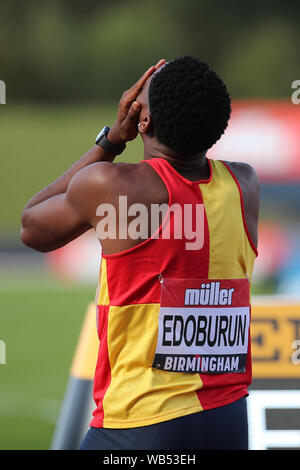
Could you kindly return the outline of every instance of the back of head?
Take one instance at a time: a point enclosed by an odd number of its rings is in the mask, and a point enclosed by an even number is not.
[[[225,84],[210,66],[198,58],[185,56],[166,63],[166,64],[153,75],[149,88],[149,106],[154,128],[155,135],[160,142],[168,147],[181,157],[202,153],[208,150],[223,134],[227,126],[231,111],[231,100]]]

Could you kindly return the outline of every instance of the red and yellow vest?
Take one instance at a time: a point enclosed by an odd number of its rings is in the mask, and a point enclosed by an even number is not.
[[[241,189],[235,177],[224,162],[209,160],[210,180],[192,182],[179,175],[165,159],[157,158],[147,161],[162,179],[169,193],[169,205],[204,204],[204,243],[200,250],[186,250],[186,239],[168,239],[155,236],[124,252],[102,256],[99,281],[100,289],[97,304],[97,321],[100,344],[94,380],[94,398],[96,406],[90,425],[95,427],[114,428],[130,428],[149,425],[208,409],[228,404],[246,395],[252,377],[251,366],[250,337],[248,342],[245,369],[241,372],[214,373],[196,372],[190,373],[159,369],[153,366],[157,346],[163,281],[171,279],[180,284],[182,279],[188,284],[189,280],[206,280],[219,289],[231,280],[250,281],[257,252],[246,227]],[[246,301],[250,304],[250,293]]]

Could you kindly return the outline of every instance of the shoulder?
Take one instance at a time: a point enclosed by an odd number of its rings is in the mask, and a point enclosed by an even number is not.
[[[87,166],[83,168],[74,175],[69,184],[66,194],[66,199],[71,206],[78,212],[85,216],[92,225],[95,221],[96,212],[99,204],[106,203],[116,204],[120,194],[126,194],[129,190],[130,186],[134,187],[133,181],[140,178],[135,177],[139,165],[135,164],[128,164],[104,162],[99,162]]]
[[[115,203],[118,199],[120,195],[128,195],[134,197],[141,192],[143,183],[143,177],[142,164],[113,163],[109,162],[98,162],[85,167],[75,174],[70,182],[67,193],[67,197],[71,203],[85,210],[89,208],[94,212],[94,208],[101,203]]]
[[[79,171],[79,172],[75,174],[72,180],[76,180],[79,182],[83,182],[87,180],[94,182],[100,181],[105,182],[106,179],[117,176],[122,177],[126,173],[132,172],[136,170],[139,165],[137,164],[118,163],[104,162],[98,162],[86,166]]]
[[[258,189],[260,184],[258,176],[255,170],[250,164],[242,162],[232,162],[224,161],[224,162],[237,179],[239,182],[243,182],[249,187],[253,187],[253,189]]]
[[[126,181],[128,177],[133,177],[137,174],[139,165],[137,164],[116,163],[106,162],[98,162],[82,168],[78,173],[76,173],[73,177],[69,185],[71,189],[81,191],[84,189],[92,192],[96,187],[98,191],[100,187],[104,189],[108,187],[111,189],[118,186],[122,181]]]
[[[224,162],[236,180],[242,192],[243,198],[246,204],[248,200],[251,200],[251,206],[258,206],[259,202],[260,190],[260,184],[258,176],[255,170],[252,166],[247,163],[241,162],[230,162],[224,161]]]

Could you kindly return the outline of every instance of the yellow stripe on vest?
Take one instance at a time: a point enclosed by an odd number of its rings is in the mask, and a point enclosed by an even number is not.
[[[99,295],[97,301],[97,305],[110,305],[110,301],[109,296],[107,278],[107,272],[106,259],[102,257],[101,263],[99,279],[99,283],[98,287],[99,291]]]
[[[220,278],[237,279],[246,277],[251,278],[255,259],[256,257],[249,242],[243,223],[240,194],[237,185],[230,173],[222,162],[211,160],[213,172],[213,177],[211,183],[199,185],[202,195],[207,217],[210,237],[209,271],[208,275],[209,279]]]

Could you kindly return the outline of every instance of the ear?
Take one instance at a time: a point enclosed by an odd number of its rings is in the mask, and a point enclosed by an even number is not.
[[[138,127],[138,131],[141,133],[148,133],[150,130],[152,126],[152,121],[150,113],[146,113],[142,119],[141,115],[139,120]]]

